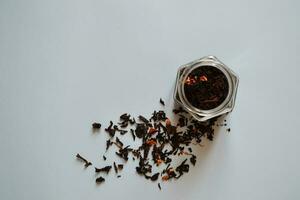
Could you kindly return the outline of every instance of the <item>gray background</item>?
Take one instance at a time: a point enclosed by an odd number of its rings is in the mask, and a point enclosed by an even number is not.
[[[0,166],[0,199],[160,199],[220,199],[224,200],[253,199],[299,199],[300,171],[299,146],[300,140],[299,125],[300,100],[299,77],[300,50],[299,1],[294,0],[276,1],[253,0],[249,1],[204,1],[154,0],[108,1],[76,0],[28,1],[0,0]],[[117,120],[119,115],[125,112],[148,115],[155,109],[160,109],[158,98],[163,97],[167,104],[166,111],[172,110],[172,93],[177,69],[180,65],[209,54],[215,55],[234,70],[241,77],[235,110],[227,119],[232,130],[229,135],[222,127],[217,133],[214,143],[204,142],[204,147],[197,147],[198,160],[196,166],[180,180],[162,185],[163,190],[159,191],[156,184],[146,181],[134,173],[134,166],[138,163],[126,165],[121,180],[111,174],[105,184],[97,187],[94,182],[95,178],[92,167],[84,170],[82,164],[75,160],[75,155],[78,151],[99,166],[103,164],[101,157],[107,136],[104,132],[93,134],[90,128],[92,121],[101,121],[105,127],[110,119]]]

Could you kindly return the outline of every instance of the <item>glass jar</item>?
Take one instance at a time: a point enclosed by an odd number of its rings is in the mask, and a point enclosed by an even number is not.
[[[220,61],[214,56],[207,56],[191,62],[182,66],[178,69],[175,88],[174,93],[174,100],[193,116],[196,120],[201,121],[205,121],[209,119],[232,111],[234,106],[238,85],[239,80],[237,75],[228,67]],[[226,97],[224,101],[218,106],[208,110],[200,109],[192,105],[187,99],[184,88],[187,79],[190,73],[194,70],[204,66],[214,67],[221,71],[226,78],[228,85],[228,92]]]

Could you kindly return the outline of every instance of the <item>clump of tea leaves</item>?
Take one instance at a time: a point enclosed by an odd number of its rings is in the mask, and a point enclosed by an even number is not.
[[[187,77],[184,83],[184,92],[187,99],[191,105],[199,109],[206,110],[214,109],[224,102],[228,95],[229,91],[229,86],[227,78],[223,72],[219,69],[215,67],[211,66],[202,66],[193,70]]]

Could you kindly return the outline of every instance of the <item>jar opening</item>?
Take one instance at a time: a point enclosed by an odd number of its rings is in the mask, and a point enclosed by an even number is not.
[[[221,105],[226,99],[229,93],[229,83],[226,75],[219,69],[213,66],[206,65],[200,66],[192,70],[186,77],[184,81],[184,94],[187,100],[192,106],[201,110],[210,110],[215,108]]]

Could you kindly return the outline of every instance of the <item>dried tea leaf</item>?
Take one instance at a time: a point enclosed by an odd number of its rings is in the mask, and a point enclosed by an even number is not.
[[[192,155],[191,159],[190,157],[190,161],[194,166],[196,162],[196,156],[194,155]]]
[[[117,136],[116,138],[116,143],[122,147],[123,147],[123,144]]]
[[[109,133],[110,136],[113,137],[114,137],[116,131],[115,126],[113,129],[113,123],[114,122],[110,121],[110,125],[106,128],[105,129],[106,132]]]
[[[158,185],[159,190],[161,190],[161,186],[159,182]]]
[[[155,174],[151,176],[151,180],[154,181],[156,181],[158,179],[159,175],[159,173],[155,173]]]
[[[100,129],[101,128],[101,124],[99,123],[94,122],[92,125],[93,129]]]
[[[85,163],[85,165],[83,166],[87,167],[93,164],[79,154],[77,154],[76,157],[77,159]]]
[[[130,129],[131,134],[134,141],[135,141],[136,135],[135,137],[134,130],[132,129]]]
[[[148,128],[147,127],[145,124],[137,124],[135,131],[135,135],[139,138],[140,138],[144,137],[147,133]]]
[[[101,175],[100,178],[99,176],[96,180],[96,183],[99,184],[106,181],[105,180]]]
[[[115,162],[113,164],[116,175],[118,173],[118,169]]]
[[[123,164],[118,164],[117,166],[118,170],[122,170],[123,168]]]
[[[163,100],[162,99],[161,97],[160,99],[160,104],[164,106],[165,106],[165,104]]]
[[[106,142],[106,152],[109,148],[113,143],[109,138]]]
[[[109,172],[112,167],[113,166],[108,166],[101,168],[96,168],[95,166],[95,172],[97,173],[102,172],[106,172],[108,175]]]
[[[141,121],[146,124],[149,124],[149,120],[142,116],[143,115],[138,115],[140,116],[138,117],[140,121]]]

